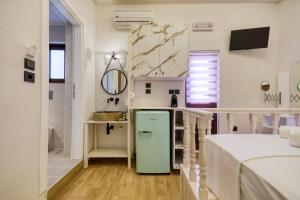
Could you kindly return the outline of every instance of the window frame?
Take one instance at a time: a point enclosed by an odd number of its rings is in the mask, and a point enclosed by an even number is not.
[[[65,60],[65,44],[60,44],[52,43],[50,44],[49,45],[49,83],[65,83],[65,67],[66,69],[65,65],[66,61]],[[64,52],[64,78],[62,79],[55,79],[51,78],[51,50],[63,50]]]

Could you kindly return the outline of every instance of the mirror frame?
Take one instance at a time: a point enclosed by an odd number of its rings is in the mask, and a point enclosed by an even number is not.
[[[105,71],[102,77],[101,81],[101,85],[103,89],[107,94],[112,95],[118,95],[122,93],[126,90],[128,84],[128,80],[126,74],[122,71],[118,69],[112,69]],[[110,93],[106,90],[105,89],[103,83],[104,76],[108,73],[108,72],[113,71],[115,70],[120,72],[124,75],[125,79],[125,86],[122,90],[117,93],[113,94],[114,93]]]

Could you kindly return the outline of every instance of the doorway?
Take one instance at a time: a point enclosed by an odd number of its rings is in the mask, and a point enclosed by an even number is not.
[[[58,182],[82,160],[82,150],[81,109],[81,100],[80,96],[81,86],[81,70],[83,54],[83,24],[69,4],[62,0],[43,0],[43,34],[42,65],[47,67],[42,73],[42,97],[41,128],[42,129],[41,140],[40,179],[40,190],[42,195],[45,195],[48,190]]]

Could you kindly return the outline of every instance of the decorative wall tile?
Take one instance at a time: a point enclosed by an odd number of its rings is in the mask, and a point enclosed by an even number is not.
[[[185,25],[181,26],[165,25],[161,34],[160,41],[163,45],[160,48],[160,53],[161,75],[167,74],[167,76],[174,77],[187,76],[188,62],[188,26]]]
[[[162,26],[154,25],[141,25],[139,26],[135,26],[132,30],[132,72],[134,77],[179,77],[187,75],[188,63],[188,25],[179,26],[167,25]]]
[[[140,25],[132,30],[132,67],[133,75],[136,77],[144,76],[146,72],[151,71],[153,68],[159,64],[159,53],[160,27],[158,26],[150,25],[146,26]]]

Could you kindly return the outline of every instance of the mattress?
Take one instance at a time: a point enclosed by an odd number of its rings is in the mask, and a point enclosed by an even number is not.
[[[278,157],[300,157],[300,149],[289,146],[288,140],[280,138],[278,135],[251,134],[218,134],[220,135],[207,136],[206,144],[207,162],[207,184],[220,200],[238,200],[243,198],[240,192],[241,186],[240,180],[241,174],[241,167],[247,163],[259,159]],[[247,196],[247,191],[242,194]],[[243,180],[247,179],[246,174]],[[243,196],[246,200],[248,198]],[[262,199],[259,196],[258,199]]]
[[[300,198],[300,192],[299,188],[300,182],[300,157],[269,157],[271,158],[256,159],[248,161],[242,164],[241,169],[241,175],[240,179],[241,189],[241,200],[299,200]]]

